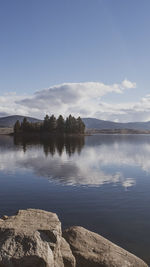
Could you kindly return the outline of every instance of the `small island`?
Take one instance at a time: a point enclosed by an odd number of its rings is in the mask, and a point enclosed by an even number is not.
[[[62,115],[58,115],[60,116],[56,119],[57,118],[53,115],[49,116],[47,114],[42,122],[29,122],[25,116],[23,120],[20,124],[19,120],[17,120],[14,126],[14,133],[15,135],[22,134],[34,133],[43,134],[58,134],[63,135],[68,134],[70,135],[75,134],[77,135],[86,133],[85,132],[85,125],[80,117],[76,118],[74,116],[70,115],[65,120]]]

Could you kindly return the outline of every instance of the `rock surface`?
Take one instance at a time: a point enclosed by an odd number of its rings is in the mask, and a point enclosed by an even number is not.
[[[64,231],[63,235],[64,237],[70,245],[72,252],[76,259],[76,265],[79,267],[132,267],[144,267],[149,266],[142,261],[142,260],[130,253],[116,245],[99,235],[93,232],[89,231],[82,227],[76,226],[74,226]]]
[[[67,267],[75,267],[75,260],[73,256],[69,246],[66,241],[62,237],[61,228],[61,224],[56,214],[40,210],[29,209],[27,210],[20,210],[16,216],[12,216],[0,221],[0,266],[7,267],[45,267],[65,267],[64,262],[67,262]]]
[[[146,267],[147,265],[140,259],[97,234],[91,232],[81,227],[72,227],[64,231],[62,238],[61,223],[55,213],[48,212],[41,210],[27,209],[29,210],[20,210],[16,215],[8,217],[6,216],[0,219],[0,267],[116,267],[120,266],[125,267],[129,266],[136,267]]]

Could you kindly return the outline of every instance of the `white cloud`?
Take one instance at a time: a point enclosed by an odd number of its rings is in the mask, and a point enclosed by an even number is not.
[[[1,117],[4,116],[17,114],[20,115],[36,115],[38,113],[39,109],[38,110],[34,108],[31,107],[30,109],[27,107],[19,103],[21,101],[27,96],[25,95],[18,95],[14,92],[8,92],[1,96],[0,97],[0,115]]]
[[[115,83],[111,85],[106,84],[99,82],[68,83],[53,86],[48,89],[44,89],[38,91],[32,95],[18,95],[14,93],[8,93],[0,97],[0,116],[16,114],[32,116],[40,118],[43,118],[46,113],[51,114],[55,114],[57,117],[60,113],[67,117],[71,112],[74,116],[89,117],[93,117],[101,119],[117,121],[143,121],[150,120],[150,95],[145,96],[138,102],[128,103],[108,103],[103,101],[103,96],[110,93],[119,94],[123,94],[125,90],[132,89],[136,88],[136,83],[126,79],[119,83]]]
[[[146,96],[142,98],[139,102],[123,103],[111,104],[106,102],[100,101],[99,104],[99,108],[95,113],[93,117],[100,118],[105,120],[109,120],[121,122],[138,121],[149,121],[150,119],[150,95],[146,95]]]
[[[109,93],[117,93],[121,94],[126,89],[135,88],[136,84],[131,82],[125,79],[122,83],[118,84],[107,85],[103,83],[97,82],[70,83],[66,83],[58,85],[53,86],[48,89],[41,90],[37,92],[32,96],[16,101],[16,103],[27,108],[35,109],[34,111],[41,116],[40,114],[44,114],[48,113],[58,115],[61,113],[64,115],[68,115],[71,113],[76,116],[80,115],[81,117],[94,116],[100,109],[99,104],[103,96]]]
[[[136,88],[136,83],[134,82],[128,81],[130,80],[125,79],[122,83],[123,88],[129,89],[132,88]]]
[[[32,97],[28,98],[22,100],[17,102],[18,103],[23,105],[24,106],[38,108],[40,107],[44,112],[52,112],[56,113],[58,112],[58,108],[62,110],[62,113],[69,114],[70,110],[74,111],[82,108],[88,110],[90,105],[90,103],[96,102],[101,99],[102,96],[109,93],[110,92],[121,93],[122,91],[122,85],[120,84],[106,85],[102,83],[92,82],[85,82],[83,83],[66,83],[54,86],[48,89],[46,89],[36,92]]]

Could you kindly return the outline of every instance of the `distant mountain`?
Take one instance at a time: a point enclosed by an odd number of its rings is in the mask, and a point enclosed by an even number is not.
[[[126,129],[143,130],[150,130],[150,121],[146,122],[134,122],[124,123],[120,123],[109,121],[101,120],[93,118],[82,118],[82,119],[85,124],[87,129],[95,129],[100,130],[107,129]]]
[[[19,120],[21,123],[22,121],[25,116],[15,115],[11,115],[13,116],[9,116],[0,118],[0,127],[13,127],[16,121]],[[35,118],[29,117],[26,116],[26,117],[29,122],[40,122],[41,120]]]
[[[107,130],[118,129],[126,129],[143,130],[150,130],[150,121],[146,122],[134,122],[124,123],[120,123],[109,121],[101,120],[93,118],[82,118],[82,119],[85,124],[87,129]],[[0,118],[0,127],[13,127],[16,121],[19,120],[21,123],[25,116],[15,115],[11,115],[13,116],[9,116]],[[26,116],[27,120],[30,122],[41,122],[42,120]]]

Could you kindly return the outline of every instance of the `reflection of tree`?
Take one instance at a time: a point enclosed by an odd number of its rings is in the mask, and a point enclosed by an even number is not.
[[[67,137],[66,139],[65,146],[67,154],[70,156],[73,154],[77,151],[79,153],[80,153],[82,148],[84,145],[84,138],[78,137],[74,138],[76,137]]]
[[[51,140],[49,143],[48,140],[44,140],[42,143],[44,152],[46,156],[49,154],[53,155],[52,156],[56,153],[56,149],[55,145],[54,140]]]
[[[76,152],[79,154],[81,151],[84,145],[84,136],[55,136],[45,137],[33,135],[26,135],[20,136],[15,135],[14,138],[14,144],[21,147],[25,153],[29,146],[42,145],[45,155],[51,154],[53,156],[56,152],[61,156],[64,150],[70,156]]]
[[[57,151],[59,154],[61,156],[64,150],[65,142],[64,143],[64,138],[60,138],[62,137],[58,138],[57,137],[57,141],[55,143]]]

